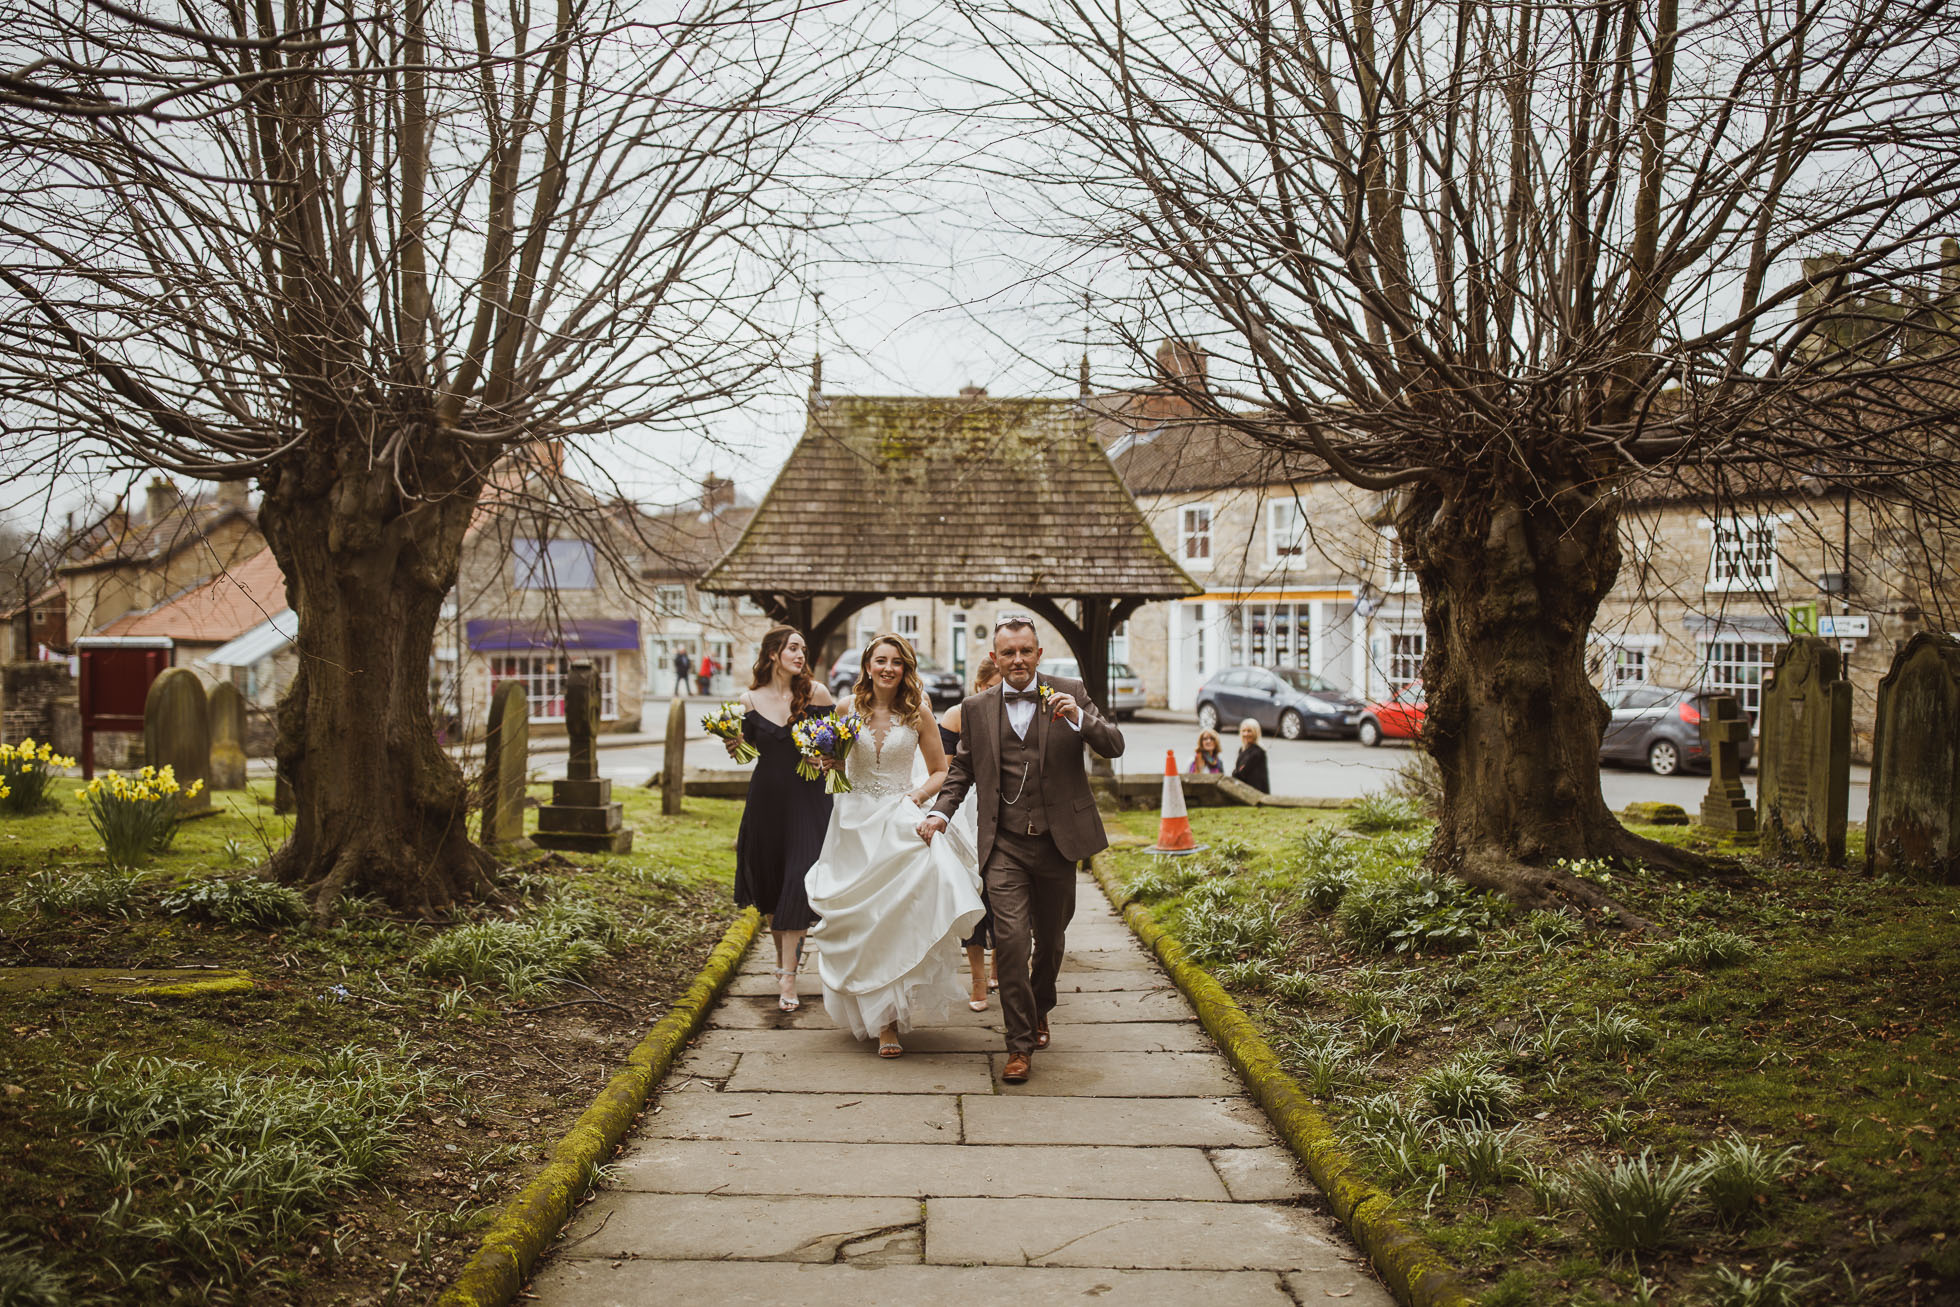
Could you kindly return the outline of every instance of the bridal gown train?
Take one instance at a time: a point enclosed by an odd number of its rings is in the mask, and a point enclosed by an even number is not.
[[[952,1004],[964,1000],[961,942],[984,914],[976,865],[946,838],[924,843],[915,830],[925,815],[909,797],[919,736],[910,726],[893,725],[881,746],[868,727],[846,759],[845,773],[854,788],[836,797],[823,847],[805,882],[811,904],[822,919],[813,930],[823,1002],[830,1019],[860,1039],[873,1037],[889,1024],[903,1031],[944,1020]]]

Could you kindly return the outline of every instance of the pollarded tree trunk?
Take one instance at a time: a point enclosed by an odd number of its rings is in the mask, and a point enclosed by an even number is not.
[[[1600,794],[1598,750],[1609,715],[1585,668],[1587,633],[1620,568],[1618,497],[1583,467],[1544,466],[1531,486],[1523,469],[1507,466],[1482,476],[1474,472],[1446,488],[1417,491],[1398,513],[1398,533],[1422,588],[1427,638],[1423,673],[1428,706],[1423,742],[1441,769],[1444,797],[1429,860],[1474,885],[1499,891],[1528,907],[1618,908],[1607,894],[1557,866],[1560,860],[1611,859],[1686,868],[1703,865],[1683,852],[1635,836],[1621,827]]]
[[[408,495],[388,466],[370,466],[365,442],[311,441],[264,477],[261,524],[284,572],[299,625],[300,670],[281,705],[276,755],[293,780],[297,807],[292,835],[270,863],[277,880],[304,888],[322,918],[344,892],[369,893],[406,912],[433,913],[495,891],[487,875],[495,862],[467,837],[467,789],[458,765],[437,745],[430,716],[429,677],[435,628],[443,601],[455,583],[461,546],[481,485],[467,450],[426,438],[417,440]]]

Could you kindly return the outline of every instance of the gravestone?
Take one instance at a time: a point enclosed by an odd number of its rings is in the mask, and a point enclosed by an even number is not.
[[[1750,733],[1750,722],[1733,695],[1714,695],[1706,700],[1701,729],[1708,746],[1711,770],[1710,780],[1700,811],[1700,824],[1712,830],[1753,837],[1757,831],[1756,813],[1741,782],[1740,744]]]
[[[207,695],[197,676],[186,668],[165,668],[150,685],[145,705],[143,738],[146,764],[159,768],[170,766],[180,787],[178,813],[186,818],[210,815],[210,738]],[[204,782],[195,796],[187,796],[193,782]]]
[[[1919,632],[1896,655],[1878,690],[1866,842],[1867,867],[1872,871],[1946,883],[1960,883],[1960,641],[1945,635]]]
[[[634,831],[622,825],[622,804],[611,800],[611,779],[598,777],[596,746],[598,719],[598,684],[592,664],[585,660],[575,661],[565,683],[565,714],[570,746],[566,779],[554,781],[552,802],[540,807],[538,829],[532,838],[536,845],[549,849],[590,853],[623,853],[631,850]]]
[[[1759,776],[1757,800],[1764,850],[1775,855],[1835,866],[1843,864],[1849,786],[1851,686],[1842,671],[1842,655],[1834,646],[1815,636],[1796,636],[1778,653],[1770,679],[1765,684],[1759,718]]]
[[[662,783],[662,811],[666,816],[682,813],[685,788],[686,706],[684,699],[677,695],[671,702],[665,741]]]
[[[528,701],[522,683],[510,680],[493,691],[485,743],[484,790],[481,839],[486,846],[519,844],[524,841],[524,807],[528,774]]]
[[[213,686],[208,694],[207,708],[210,742],[210,788],[214,790],[242,790],[246,788],[245,705],[243,695],[231,682],[223,681]]]

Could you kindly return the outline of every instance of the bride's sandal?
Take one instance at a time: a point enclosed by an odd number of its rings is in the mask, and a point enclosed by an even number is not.
[[[887,1059],[894,1059],[903,1055],[904,1049],[898,1041],[895,1029],[888,1028],[880,1032],[878,1048],[878,1056]]]
[[[796,995],[794,989],[794,979],[797,973],[795,969],[776,967],[771,969],[779,985],[778,1005],[781,1012],[791,1013],[800,1009],[800,1000]],[[780,986],[784,980],[790,981],[790,991],[787,995],[780,992]]]
[[[972,1011],[979,1012],[987,1010],[988,1006],[988,986],[984,975],[975,975],[971,979],[969,1007]]]

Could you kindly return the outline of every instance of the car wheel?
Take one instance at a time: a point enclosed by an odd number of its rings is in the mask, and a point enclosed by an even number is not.
[[[1304,719],[1301,714],[1293,710],[1287,710],[1281,716],[1279,724],[1279,733],[1282,738],[1288,740],[1299,740],[1305,735]]]
[[[1650,745],[1648,752],[1648,762],[1650,770],[1656,775],[1669,776],[1677,773],[1681,766],[1680,751],[1673,741],[1663,738],[1654,740]]]
[[[1358,728],[1357,737],[1362,745],[1369,747],[1377,747],[1383,738],[1380,726],[1376,719],[1368,717],[1361,721]]]
[[[1220,718],[1215,704],[1208,702],[1199,705],[1197,716],[1198,723],[1203,730],[1214,731],[1218,729]]]

